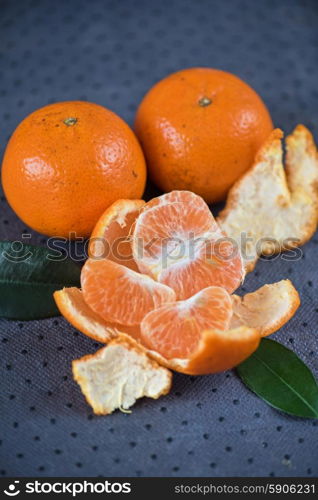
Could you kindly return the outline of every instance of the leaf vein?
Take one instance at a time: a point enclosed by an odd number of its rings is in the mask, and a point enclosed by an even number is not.
[[[318,417],[318,413],[315,408],[310,405],[307,400],[303,398],[299,392],[297,391],[287,382],[278,374],[265,362],[254,353],[255,358],[259,361],[273,374],[287,386],[302,402],[312,411],[313,411],[314,415]]]

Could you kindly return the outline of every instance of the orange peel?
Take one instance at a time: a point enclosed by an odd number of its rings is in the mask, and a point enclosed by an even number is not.
[[[68,322],[78,330],[89,337],[101,343],[106,343],[115,338],[123,332],[128,334],[138,340],[140,336],[140,330],[139,326],[134,326],[130,327],[105,321],[88,306],[84,300],[82,292],[79,288],[73,287],[69,287],[56,291],[53,295],[58,308],[61,313]]]
[[[142,200],[134,200],[120,199],[111,205],[101,216],[95,226],[90,237],[88,249],[89,256],[96,259],[105,258],[126,266],[135,271],[138,271],[138,267],[133,257],[132,253],[130,237],[131,228],[146,202]]]
[[[236,328],[242,325],[248,325],[253,328],[256,328],[262,337],[268,336],[279,329],[293,317],[300,304],[300,300],[299,295],[290,280],[282,280],[273,284],[266,284],[254,292],[246,294],[242,297],[235,295],[232,296],[233,304],[233,314],[231,322],[231,327]]]
[[[293,132],[286,139],[286,167],[284,171],[282,142],[283,132],[279,129],[275,129],[271,134],[256,156],[253,166],[241,179],[237,181],[229,191],[225,208],[218,216],[217,221],[228,236],[237,242],[241,251],[247,271],[252,271],[260,254],[269,255],[302,245],[309,240],[317,228],[318,216],[318,159],[317,150],[311,133],[304,125],[298,125]],[[250,240],[245,242],[241,240],[244,233]]]
[[[110,341],[107,346],[102,348],[94,354],[85,356],[72,362],[73,377],[80,387],[87,401],[93,409],[95,414],[106,415],[117,409],[128,410],[139,398],[146,397],[156,399],[168,393],[171,387],[172,373],[149,357],[145,349],[139,344],[127,335],[120,334],[117,338]]]
[[[168,360],[155,351],[148,351],[149,355],[155,359],[161,365],[178,372],[191,375],[200,375],[216,373],[230,369],[242,362],[252,354],[257,348],[261,339],[258,329],[245,326],[241,326],[237,328],[226,330],[206,330],[202,333],[200,341],[197,348],[188,359],[175,358]]]

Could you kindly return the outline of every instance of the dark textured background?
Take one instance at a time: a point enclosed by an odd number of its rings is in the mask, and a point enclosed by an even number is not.
[[[169,73],[185,67],[202,65],[220,68],[236,73],[254,87],[266,101],[276,125],[288,132],[300,121],[318,133],[318,5],[316,1],[252,1],[244,0],[220,2],[210,0],[112,1],[16,1],[0,2],[0,65],[0,143],[2,152],[8,138],[21,119],[36,108],[55,101],[78,99],[93,101],[111,108],[131,124],[138,104],[149,87]],[[288,417],[272,409],[247,390],[232,371],[212,376],[193,378],[175,374],[172,394],[157,401],[144,399],[135,406],[130,416],[119,412],[107,417],[94,417],[71,376],[70,365],[72,359],[94,351],[99,347],[59,318],[25,322],[0,321],[1,348],[0,373],[1,384],[0,471],[1,475],[114,476],[230,476],[312,476],[318,474],[317,422]],[[294,318],[274,337],[298,353],[317,375],[317,323],[318,319],[317,286],[318,236],[303,248],[303,259],[293,263],[280,258],[259,262],[255,271],[247,277],[243,291],[251,291],[266,283],[290,277],[300,292],[303,305]],[[0,203],[0,239],[18,239],[29,230],[13,213],[2,196]],[[44,237],[33,233],[32,243],[45,243]]]

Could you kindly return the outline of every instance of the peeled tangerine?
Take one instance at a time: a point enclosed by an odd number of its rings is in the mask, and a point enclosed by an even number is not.
[[[243,262],[236,243],[225,237],[224,229],[233,237],[246,228],[255,236],[265,235],[262,224],[266,224],[266,232],[281,237],[283,224],[280,217],[286,217],[287,228],[298,232],[301,209],[307,220],[307,229],[301,233],[302,238],[308,237],[317,221],[317,207],[314,183],[317,167],[316,153],[309,132],[299,126],[287,142],[289,148],[288,173],[288,188],[280,160],[280,132],[275,131],[258,157],[257,163],[230,195],[227,207],[219,219],[222,224],[222,231],[206,204],[199,196],[187,191],[174,191],[145,203],[140,200],[119,200],[104,213],[95,227],[89,249],[90,257],[82,268],[81,279],[82,290],[72,287],[55,292],[54,297],[61,312],[70,323],[85,334],[108,345],[95,353],[73,362],[73,375],[96,413],[107,414],[118,408],[127,409],[141,396],[156,398],[169,391],[171,382],[171,369],[184,373],[197,375],[217,372],[232,368],[242,362],[256,350],[262,337],[275,332],[292,317],[299,305],[299,296],[289,279],[268,285],[242,297],[232,294],[240,284],[244,276]],[[109,251],[107,255],[100,254],[104,240]],[[255,245],[251,244],[253,258],[256,262]],[[116,254],[118,243],[122,243],[122,251]],[[242,195],[248,207],[245,211]]]
[[[299,305],[299,295],[289,280],[283,280],[277,283],[263,286],[258,290],[243,297],[231,295],[232,314],[228,325],[228,313],[231,306],[225,298],[223,325],[227,324],[227,330],[213,328],[205,329],[205,320],[210,318],[199,318],[202,329],[201,334],[196,337],[197,343],[186,357],[177,357],[169,359],[156,351],[144,347],[129,335],[125,335],[127,327],[116,328],[95,314],[84,301],[82,292],[76,288],[64,288],[53,295],[63,316],[77,329],[103,343],[108,343],[107,347],[101,349],[96,353],[73,362],[73,373],[87,399],[96,413],[106,414],[120,407],[127,408],[132,405],[137,397],[147,396],[156,398],[169,391],[171,374],[167,368],[189,374],[198,374],[213,373],[232,368],[248,357],[257,348],[261,338],[278,330],[293,316]],[[158,364],[151,364],[153,370],[166,370],[158,374],[159,384],[151,387],[156,387],[156,391],[146,391],[147,383],[150,372],[145,368],[146,358],[155,360]],[[198,314],[200,302],[197,297],[193,306]],[[205,297],[203,293],[203,299],[213,301],[213,295]],[[140,369],[136,377],[136,362]],[[191,304],[186,305],[189,312]],[[111,362],[116,354],[115,363]],[[213,307],[217,309],[217,300]],[[111,346],[117,346],[115,352]],[[135,357],[140,357],[138,364]],[[119,362],[123,355],[123,363]],[[126,387],[127,392],[121,392]]]
[[[298,125],[290,136],[286,137],[286,162],[285,171],[283,164],[282,131],[278,129],[273,131],[257,155],[253,166],[241,179],[236,182],[229,192],[225,208],[220,214],[217,220],[220,225],[227,235],[236,241],[241,251],[247,271],[251,271],[254,267],[258,258],[262,254],[267,255],[281,252],[282,250],[302,245],[311,238],[317,227],[318,217],[318,159],[317,150],[312,136],[308,129],[302,125]],[[245,237],[249,238],[245,243]]]

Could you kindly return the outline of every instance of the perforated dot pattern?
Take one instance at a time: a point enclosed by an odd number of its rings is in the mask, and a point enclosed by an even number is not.
[[[164,0],[160,2],[103,0],[56,2],[45,0],[1,1],[0,94],[0,145],[2,153],[8,138],[21,119],[36,108],[55,101],[79,99],[97,102],[110,108],[132,124],[135,111],[143,95],[155,82],[169,73],[185,67],[210,66],[233,72],[251,84],[261,95],[270,109],[275,124],[289,133],[297,123],[305,123],[316,135],[318,129],[317,2],[308,0],[263,1],[237,0],[222,2],[211,0]],[[72,379],[70,365],[72,359],[97,350],[100,346],[76,331],[61,317],[39,321],[19,322],[0,320],[1,378],[0,474],[4,476],[266,476],[314,476],[318,474],[317,422],[285,416],[268,406],[245,388],[233,371],[205,377],[188,377],[176,374],[171,394],[156,401],[145,399],[137,403],[130,415],[117,412],[107,417],[95,417]],[[247,292],[269,283],[290,277],[301,294],[302,306],[299,313],[274,337],[292,349],[317,373],[318,282],[317,277],[318,235],[303,248],[303,258],[292,263],[280,257],[259,262],[255,271],[247,277],[242,291]],[[29,229],[14,215],[1,193],[0,204],[0,238],[13,240],[29,233]],[[30,243],[45,244],[45,237],[31,232]]]

